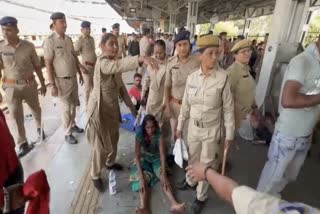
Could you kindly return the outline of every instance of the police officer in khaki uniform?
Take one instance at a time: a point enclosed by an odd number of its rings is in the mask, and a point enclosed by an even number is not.
[[[249,40],[241,40],[235,44],[231,50],[234,55],[235,61],[227,70],[231,85],[231,90],[233,94],[234,98],[235,106],[235,122],[236,130],[240,128],[241,123],[252,110],[255,106],[255,92],[256,84],[250,73],[250,68],[248,64],[252,52],[250,47],[252,42]]]
[[[165,111],[164,98],[164,94],[166,71],[168,60],[166,56],[166,46],[164,40],[156,40],[154,47],[154,52],[153,54],[159,65],[159,69],[156,70],[151,68],[152,67],[148,65],[146,73],[142,90],[142,100],[146,100],[147,91],[149,91],[147,101],[146,112],[156,117],[157,120],[161,129],[161,133],[165,143],[169,146],[170,138],[170,121]]]
[[[177,138],[181,138],[184,124],[189,118],[189,125],[187,137],[190,157],[189,164],[197,162],[201,162],[215,169],[219,167],[223,154],[222,150],[224,137],[224,127],[226,132],[225,141],[225,145],[228,149],[234,137],[234,106],[232,94],[230,88],[230,84],[227,75],[224,70],[220,68],[218,62],[220,54],[219,41],[218,36],[208,35],[198,39],[197,44],[200,53],[199,58],[201,62],[200,68],[188,76],[177,128]],[[207,197],[208,183],[201,181],[197,187],[197,197],[192,206],[193,212],[196,214],[200,213]],[[190,186],[195,186],[196,184],[191,178],[187,176],[185,181],[179,184],[178,188],[183,190]]]
[[[119,95],[123,100],[124,102],[130,109],[133,115],[137,114],[135,107],[132,103],[121,77],[121,73],[136,69],[144,63],[149,63],[157,67],[157,63],[152,59],[144,57],[134,56],[136,57],[128,57],[121,59],[117,59],[118,44],[117,37],[109,33],[101,37],[102,38],[100,46],[102,48],[103,54],[98,57],[94,76],[94,87],[90,97],[87,113],[88,113],[88,120],[86,128],[86,134],[88,141],[91,145],[92,156],[91,165],[91,174],[94,185],[99,191],[103,191],[102,170],[107,164],[107,169],[119,170],[123,169],[122,165],[116,162],[118,139],[119,141],[119,129],[121,120],[120,107],[118,101]]]
[[[166,107],[172,120],[172,127],[175,133],[176,128],[182,102],[183,94],[184,94],[187,77],[199,67],[200,63],[197,57],[191,54],[190,36],[190,32],[186,31],[181,31],[176,37],[174,42],[177,53],[177,55],[170,58],[168,64],[166,73],[165,88],[165,101]]]
[[[17,20],[13,17],[3,17],[0,21],[1,28],[5,39],[0,42],[0,79],[2,75],[3,88],[5,92],[5,97],[4,97],[11,115],[15,122],[17,127],[17,146],[19,147],[18,156],[21,157],[27,154],[32,148],[27,142],[24,124],[24,115],[22,102],[25,101],[30,107],[36,122],[38,135],[44,137],[43,133],[41,133],[41,110],[38,97],[37,84],[33,73],[36,72],[41,84],[41,94],[46,95],[46,88],[41,69],[41,65],[33,44],[27,41],[19,39],[18,35],[19,31],[17,27]]]
[[[44,55],[48,77],[51,87],[51,93],[54,97],[58,96],[61,100],[63,112],[63,123],[65,130],[65,141],[71,144],[76,144],[77,142],[76,138],[72,134],[71,132],[82,133],[83,129],[79,128],[75,123],[76,108],[78,101],[78,85],[76,75],[77,71],[79,73],[80,85],[84,82],[79,67],[79,62],[77,58],[71,38],[65,34],[67,26],[65,16],[62,12],[57,12],[52,14],[50,18],[53,20],[54,31],[45,41],[43,47],[44,51]]]
[[[91,29],[91,23],[87,21],[83,21],[81,24],[81,30],[82,34],[75,44],[75,50],[77,54],[81,56],[81,63],[80,65],[84,81],[85,97],[86,104],[88,103],[89,95],[93,87],[93,77],[94,69],[97,57],[95,51],[95,44],[94,39],[91,35],[90,37]]]
[[[126,41],[124,37],[120,35],[119,36],[120,30],[120,24],[116,23],[112,25],[112,31],[113,35],[115,35],[118,39],[119,50],[118,53],[118,59],[120,59],[124,57],[126,57]]]

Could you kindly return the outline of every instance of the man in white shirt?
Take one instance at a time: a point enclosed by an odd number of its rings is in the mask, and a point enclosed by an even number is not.
[[[143,30],[143,36],[140,40],[139,44],[140,48],[140,56],[146,56],[148,55],[149,47],[150,49],[150,44],[149,40],[151,36],[151,34],[150,29],[146,29],[148,28],[144,29]],[[141,66],[140,68],[139,66],[138,73],[141,74],[143,77],[143,75],[145,68],[146,67]]]
[[[169,57],[171,57],[173,53],[174,44],[173,40],[173,36],[171,33],[168,37],[168,39],[166,43],[166,55]]]
[[[309,45],[304,52],[298,55],[291,60],[288,66],[283,79],[281,93],[279,108],[279,116],[276,123],[275,129],[268,153],[268,159],[262,172],[257,189],[259,191],[267,193],[279,197],[281,192],[289,182],[295,181],[304,162],[311,145],[312,134],[320,115],[320,107],[319,109],[320,100],[320,36],[317,42]]]

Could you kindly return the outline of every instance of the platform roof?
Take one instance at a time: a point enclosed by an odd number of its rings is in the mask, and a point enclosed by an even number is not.
[[[171,13],[177,14],[177,26],[185,26],[187,21],[188,1],[186,0],[107,0],[105,1],[122,16],[127,18],[129,24],[133,26],[135,21],[145,21],[158,20],[162,18],[168,19]],[[199,8],[198,23],[208,23],[213,16],[215,20],[220,21],[232,20],[246,18],[252,18],[272,14],[275,6],[275,0],[199,0]]]

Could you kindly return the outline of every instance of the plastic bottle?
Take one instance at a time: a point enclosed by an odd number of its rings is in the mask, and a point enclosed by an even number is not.
[[[114,171],[115,170],[111,170],[109,173],[109,194],[111,195],[115,195],[117,193],[116,186],[116,175]]]

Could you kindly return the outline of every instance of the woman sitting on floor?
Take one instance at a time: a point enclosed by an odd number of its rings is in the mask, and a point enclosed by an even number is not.
[[[130,181],[132,184],[132,190],[136,192],[139,191],[140,195],[140,208],[136,208],[136,213],[142,214],[147,214],[151,213],[150,204],[150,187],[153,187],[160,179],[162,187],[164,192],[168,198],[171,204],[170,211],[174,213],[180,213],[184,212],[185,208],[185,203],[178,203],[173,196],[171,186],[168,179],[166,170],[165,145],[163,142],[159,125],[154,116],[149,114],[145,116],[141,126],[136,135],[135,154],[135,163],[131,170],[130,177]]]

